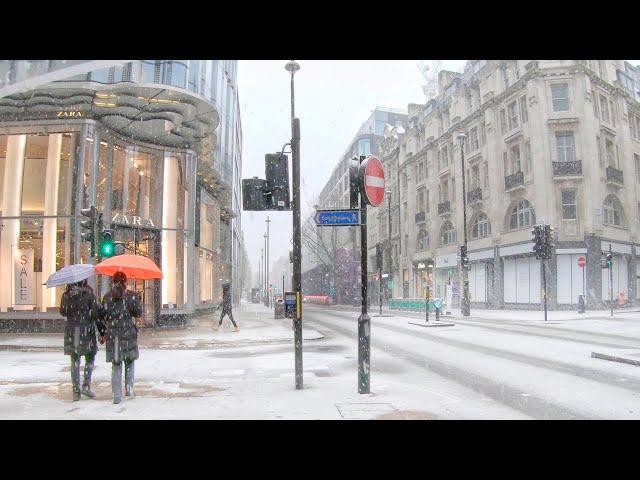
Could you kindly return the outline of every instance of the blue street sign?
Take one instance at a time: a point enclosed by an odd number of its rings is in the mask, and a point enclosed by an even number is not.
[[[318,226],[356,226],[360,224],[360,211],[356,209],[352,210],[318,210],[315,216],[315,221]]]

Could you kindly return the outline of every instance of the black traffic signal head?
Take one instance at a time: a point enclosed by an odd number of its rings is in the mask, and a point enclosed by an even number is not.
[[[248,211],[260,211],[269,210],[271,203],[271,194],[268,187],[268,183],[266,180],[255,177],[250,179],[242,179],[243,210]]]
[[[606,255],[606,259],[608,267],[611,268],[612,264],[613,264],[612,253],[607,253]]]
[[[460,259],[461,267],[465,270],[469,270],[470,266],[470,264],[467,252],[467,247],[463,245],[460,248]]]
[[[94,205],[92,205],[88,208],[82,209],[80,212],[82,216],[87,217],[87,220],[80,220],[81,232],[81,240],[90,242],[90,256],[93,257],[96,255],[96,249],[98,238],[98,234],[101,228],[102,214],[99,213]]]
[[[290,210],[289,182],[288,169],[288,156],[281,153],[265,154],[265,175],[269,190],[271,191],[269,209],[276,210]]]

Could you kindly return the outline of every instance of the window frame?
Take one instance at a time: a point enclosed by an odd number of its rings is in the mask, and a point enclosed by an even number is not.
[[[552,108],[553,112],[567,112],[571,110],[570,94],[569,90],[569,86],[568,82],[559,82],[551,84],[550,89],[551,87]],[[564,88],[566,92],[566,97],[561,96],[557,95],[559,88]],[[566,102],[566,109],[560,109],[561,103],[559,102]]]
[[[561,202],[562,220],[578,220],[577,195],[577,189],[565,189],[561,191]],[[566,215],[566,209],[573,209],[573,217]],[[574,198],[570,199],[565,199],[565,194],[572,194]]]
[[[556,152],[556,162],[571,162],[576,161],[575,148],[575,136],[573,130],[560,130],[555,132]],[[571,158],[568,160],[568,152],[572,153],[571,154]],[[570,143],[566,140],[570,137]],[[559,139],[563,139],[561,143]]]

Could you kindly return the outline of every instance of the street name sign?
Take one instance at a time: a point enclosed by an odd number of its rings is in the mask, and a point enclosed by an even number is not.
[[[314,218],[317,226],[356,226],[360,224],[360,211],[356,209],[345,210],[335,209],[333,210],[318,210]]]

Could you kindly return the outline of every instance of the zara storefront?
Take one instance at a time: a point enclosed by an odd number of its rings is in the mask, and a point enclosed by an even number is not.
[[[163,272],[163,280],[129,281],[129,288],[139,291],[144,303],[144,323],[150,325],[162,324],[166,319],[188,315],[194,309],[195,275],[194,222],[197,158],[192,150],[152,144],[117,133],[83,111],[70,109],[52,109],[35,118],[20,119],[3,117],[0,130],[0,329],[17,329],[59,324],[58,308],[64,287],[48,289],[43,285],[49,275],[64,266],[76,263],[91,263],[88,243],[80,240],[80,210],[94,204],[103,215],[104,224],[114,229],[116,241],[123,242],[125,253],[149,256],[160,266]],[[92,280],[94,291],[104,294],[110,283],[99,276]]]

